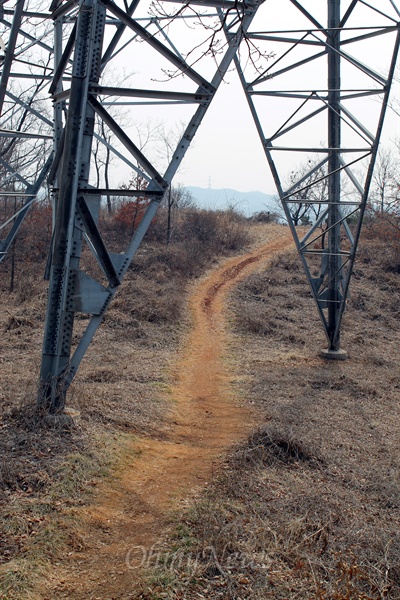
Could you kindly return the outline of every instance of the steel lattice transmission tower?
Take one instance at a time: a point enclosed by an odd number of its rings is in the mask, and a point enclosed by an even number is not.
[[[130,264],[157,209],[228,69],[235,63],[308,278],[329,342],[328,354],[339,355],[340,325],[389,94],[399,45],[399,11],[393,0],[330,0],[326,1],[267,0],[263,3],[216,0],[164,1],[159,2],[98,0],[53,0],[47,11],[35,0],[2,3],[0,11],[4,55],[0,83],[0,165],[4,196],[18,198],[18,210],[3,223],[2,257],[6,253],[31,203],[41,195],[44,183],[50,187],[54,208],[54,229],[47,270],[49,289],[42,358],[40,402],[54,413],[63,409],[66,391]],[[101,186],[94,172],[93,143],[102,145],[121,167],[132,169],[145,184],[123,191],[125,197],[148,197],[150,205],[127,247],[112,252],[107,248],[98,221],[103,196],[121,196],[121,189]],[[170,163],[160,173],[131,127],[127,129],[117,107],[129,108],[134,119],[141,121],[144,107],[156,114],[160,106],[187,123]],[[350,44],[356,46],[390,37],[389,57],[383,74],[346,51]],[[307,233],[299,232],[292,207],[309,202],[308,191],[326,181],[327,196],[311,202],[318,209]],[[285,172],[274,155],[293,152],[316,155],[309,169],[286,185]],[[373,128],[357,115],[351,104],[376,98],[377,116]],[[312,146],[306,133],[315,119],[321,138]],[[76,327],[76,313],[89,315],[86,328]],[[353,68],[361,78],[354,77],[352,85],[341,82]],[[286,8],[303,24],[288,26]],[[363,165],[367,174],[361,178],[354,165]],[[354,233],[348,220],[358,214]],[[123,68],[132,67],[133,74],[126,79]],[[279,111],[267,103],[279,101]],[[14,149],[28,148],[24,155]],[[50,112],[48,98],[54,103]],[[275,60],[267,59],[275,51]]]
[[[368,2],[329,0],[325,3],[292,0],[282,7],[282,26],[278,32],[267,28],[250,30],[247,37],[261,46],[274,47],[277,52],[275,59],[260,73],[254,74],[239,57],[234,59],[277,189],[315,300],[328,342],[328,349],[321,354],[328,358],[343,358],[347,355],[340,347],[340,328],[368,196],[398,55],[400,10],[392,0]],[[303,155],[302,168],[293,170],[289,179],[287,164],[293,165],[293,154]],[[313,219],[303,227],[298,227],[298,218],[302,211],[307,215],[311,207]],[[297,15],[295,28],[286,26],[289,4]],[[379,70],[365,61],[369,58],[379,65]]]

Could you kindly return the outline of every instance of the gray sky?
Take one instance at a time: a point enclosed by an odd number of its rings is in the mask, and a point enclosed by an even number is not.
[[[226,83],[222,85],[205,119],[196,139],[195,147],[188,154],[181,172],[178,178],[185,183],[207,187],[210,180],[212,187],[229,187],[243,191],[258,190],[268,193],[275,193],[275,187],[243,92],[237,76],[231,72]],[[347,51],[380,72],[387,70],[392,50],[394,35],[384,36],[346,47]],[[263,14],[261,21],[265,30],[264,22],[268,20],[268,29],[298,29],[310,26],[289,1],[275,0],[267,0],[262,8]],[[357,107],[359,118],[366,122],[374,134],[378,113],[378,105],[375,99],[368,99]],[[376,14],[360,5],[359,11],[349,23],[352,27],[369,24],[374,25],[388,24]],[[399,136],[399,119],[390,109],[387,114],[382,140],[386,145]],[[343,60],[342,85],[351,87],[366,84],[362,77],[353,69],[349,69]],[[321,0],[303,0],[302,4],[311,10],[322,23],[326,23],[326,3]],[[290,74],[290,79],[284,84],[289,88],[305,88],[317,77],[309,70],[310,83],[306,85],[302,78],[305,74],[300,70]],[[389,0],[376,0],[370,3],[393,16],[396,15]],[[284,158],[288,161],[288,170],[303,160],[305,156],[291,154]],[[318,146],[325,136],[326,132],[314,131],[314,143]],[[396,82],[392,93],[400,97],[400,84]],[[277,109],[276,104],[268,118],[273,124]],[[342,12],[350,2],[342,1]],[[278,55],[282,48],[272,48]],[[265,112],[272,106],[265,102]],[[316,69],[316,63],[311,63],[311,69]],[[273,81],[271,85],[282,85]],[[311,135],[310,131],[306,129],[306,135]],[[256,24],[251,30],[257,30]]]
[[[193,146],[189,150],[174,181],[194,186],[220,188],[226,187],[244,191],[258,190],[267,193],[275,193],[275,188],[248,105],[236,73],[232,70],[221,85],[195,137]],[[137,80],[139,87],[146,87],[193,91],[193,83],[185,78],[170,79],[160,72],[160,56],[155,58],[142,42],[139,54],[133,45],[135,61],[132,65],[132,48],[127,58],[120,60],[128,69],[134,69],[133,86]],[[288,29],[309,29],[313,27],[299,12],[289,0],[265,0],[251,29],[258,31]],[[149,110],[142,107],[135,107],[131,117],[137,122],[162,122],[167,130],[178,130],[181,122],[189,119],[194,110],[193,106],[167,108],[159,106]],[[356,57],[379,71],[383,71],[387,68],[389,57],[388,49],[393,42],[393,38],[386,43],[382,37],[346,47]],[[321,85],[312,82],[314,77],[326,79],[324,57],[324,64],[313,63],[301,70],[292,72],[272,84],[284,89],[301,89]],[[166,31],[183,54],[197,45],[197,38],[205,35],[205,28],[174,23]],[[260,104],[260,112],[267,123],[266,128],[278,127],[285,115],[283,102],[275,100],[275,104]],[[369,25],[374,27],[388,21],[361,4],[349,26]],[[300,139],[312,139],[311,145],[317,147],[325,143],[326,127],[308,122],[304,133],[299,132]],[[361,114],[374,134],[378,104],[373,99],[363,100]],[[302,5],[310,10],[322,24],[326,23],[327,3],[323,0],[302,0]],[[343,65],[342,84],[351,87],[363,87],[362,77],[358,71]],[[399,135],[398,118],[389,111],[383,138],[388,143]],[[288,172],[307,158],[297,153],[281,158]],[[195,69],[207,76],[216,67],[209,57],[196,62]],[[390,0],[370,0],[370,4],[396,17],[395,12]],[[262,48],[268,51],[275,51],[278,55],[287,49],[287,45],[273,45],[269,42]],[[342,13],[347,7],[351,0],[342,0]],[[400,96],[399,84],[395,85],[394,93]]]

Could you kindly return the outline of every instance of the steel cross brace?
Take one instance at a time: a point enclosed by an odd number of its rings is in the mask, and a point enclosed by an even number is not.
[[[48,306],[46,317],[39,403],[52,412],[60,412],[64,406],[66,392],[90,343],[156,212],[162,198],[181,162],[232,60],[239,45],[257,10],[257,5],[245,5],[241,21],[234,22],[228,44],[212,78],[208,79],[198,73],[178,55],[153,36],[131,16],[133,11],[120,8],[110,0],[83,0],[80,5],[72,35],[76,33],[73,56],[71,83],[68,95],[67,120],[60,139],[56,165],[51,174],[57,191],[54,234],[52,243]],[[117,38],[123,26],[131,30],[198,86],[190,101],[198,105],[164,174],[160,174],[150,161],[128,136],[102,103],[100,94],[109,93],[119,95],[118,89],[105,89],[100,85],[101,67],[109,59],[110,50],[103,51],[102,45],[106,21],[109,14],[118,19]],[[95,114],[115,135],[149,182],[147,190],[139,193],[150,198],[147,210],[124,253],[117,255],[109,253],[96,225],[100,192],[89,185],[91,147]],[[107,280],[106,286],[88,275],[80,266],[83,238],[89,240],[89,245]],[[74,317],[78,311],[91,315],[88,326],[72,352]],[[68,42],[55,70],[55,79],[51,89],[57,95],[63,74],[68,64],[67,56],[72,56],[72,44]],[[189,96],[134,89],[122,89],[120,95],[143,96],[151,99],[155,96],[186,101]],[[112,48],[117,44],[117,40],[108,47]]]
[[[43,193],[44,184],[52,163],[52,149],[53,125],[50,114],[48,115],[37,109],[37,103],[43,98],[42,91],[51,71],[48,66],[53,47],[44,42],[52,32],[52,28],[47,24],[43,25],[46,16],[42,13],[29,11],[24,0],[19,0],[12,10],[5,8],[5,3],[1,4],[0,25],[4,26],[2,33],[6,39],[4,55],[2,62],[0,84],[0,163],[2,170],[2,195],[12,198],[14,194],[22,200],[15,213],[6,214],[6,219],[0,226],[0,262],[6,257],[11,244],[38,194]],[[18,156],[18,150],[24,142],[30,142],[32,158],[27,162],[22,162]],[[24,31],[24,22],[32,18],[37,20],[42,24],[37,26],[36,37]],[[37,64],[33,58],[33,52],[43,60],[42,64]],[[4,19],[4,14],[12,14],[13,18],[11,23]],[[14,93],[18,86],[18,96]]]
[[[3,12],[14,16],[11,23],[0,17],[0,21],[9,31],[0,85],[0,135],[17,143],[30,137],[43,140],[42,165],[34,172],[11,162],[8,155],[0,153],[0,164],[8,174],[4,180],[12,183],[11,189],[25,199],[17,213],[6,221],[13,224],[2,244],[1,260],[47,176],[53,190],[55,225],[47,273],[50,280],[41,371],[39,403],[54,413],[63,409],[66,392],[156,212],[161,199],[178,168],[230,64],[234,60],[290,226],[328,339],[328,354],[340,354],[340,326],[346,300],[370,184],[399,47],[399,11],[392,0],[371,0],[367,7],[386,22],[377,26],[347,26],[363,1],[327,0],[326,23],[295,0],[283,0],[306,19],[307,25],[303,31],[250,31],[250,27],[260,13],[258,4],[214,0],[171,3],[210,12],[201,19],[218,15],[228,41],[213,74],[202,74],[189,63],[164,28],[162,19],[140,17],[141,3],[135,0],[122,8],[111,0],[53,1],[49,13],[30,10],[19,0],[15,9]],[[145,195],[151,200],[144,217],[126,249],[118,255],[108,251],[97,224],[102,194],[119,195],[120,191],[91,184],[91,150],[93,138],[99,141],[149,183],[146,190],[128,189],[126,196]],[[138,104],[158,102],[197,106],[165,172],[161,174],[137,144],[129,137],[108,108],[119,98],[138,99]],[[107,84],[102,80],[104,69],[138,38],[191,83],[191,90],[154,89]],[[347,48],[363,40],[371,40],[395,33],[390,70],[383,76],[347,52]],[[286,50],[266,69],[249,76],[236,51],[245,36],[247,43],[286,45]],[[276,87],[281,78],[324,59],[326,65],[325,84],[311,82],[307,90]],[[318,157],[311,167],[286,184],[283,171],[277,166],[276,156],[290,151],[314,153]],[[346,104],[350,101],[376,96],[381,98],[380,116],[372,133]],[[295,145],[287,137],[321,117],[326,117],[326,142],[324,147],[307,144],[307,136]],[[299,103],[280,124],[258,106],[257,101],[278,98]],[[296,226],[292,208],[305,203],[311,190],[315,217],[306,234]],[[342,64],[351,65],[369,80],[371,85],[352,89],[341,86]],[[91,278],[82,266],[81,256],[86,242],[106,280]],[[89,324],[73,349],[75,314],[90,314]],[[48,84],[54,104],[53,120],[36,106]],[[117,145],[95,132],[94,119],[100,119],[114,135]],[[369,158],[365,179],[361,183],[353,167]],[[354,132],[353,144],[343,145],[342,133],[346,129]],[[313,190],[322,183],[327,189],[326,196],[317,198]],[[27,81],[23,94],[15,95],[13,84]],[[352,184],[353,192],[349,200],[342,194],[347,182]],[[29,19],[39,19],[34,35],[27,25]],[[310,49],[309,54],[296,57],[297,48]],[[355,226],[349,222],[354,214],[359,218]],[[27,117],[33,118],[28,131],[25,125]],[[53,149],[45,142],[52,134]],[[112,35],[105,33],[108,26],[112,27]],[[55,32],[48,26],[52,18]]]
[[[328,358],[343,358],[347,354],[340,348],[340,330],[364,214],[396,64],[400,44],[399,11],[393,0],[369,2],[367,11],[362,1],[327,0],[326,25],[296,0],[288,0],[285,6],[294,8],[306,18],[307,24],[299,31],[248,31],[248,38],[260,44],[273,42],[284,48],[264,72],[249,75],[239,56],[235,57],[235,63],[283,208],[286,219],[290,227],[309,282],[328,343],[328,348],[322,355]],[[343,49],[360,42],[390,35],[395,36],[390,56],[388,73],[383,76]],[[372,133],[353,112],[346,107],[346,102],[376,96],[380,98],[381,107]],[[308,159],[312,156],[318,157],[309,161],[310,165],[286,183],[287,169],[277,166],[277,155],[301,152]],[[324,143],[317,146],[307,143],[307,131],[303,128],[325,115],[326,134]],[[304,88],[296,90],[278,86],[281,78],[291,73],[295,80],[309,64],[315,64],[312,75],[303,80]],[[355,89],[347,89],[341,83],[343,70],[350,68],[359,71],[370,85],[361,85]],[[282,122],[278,122],[268,103],[278,98],[289,104],[288,115]],[[305,223],[298,227],[298,207],[314,209],[315,216],[308,225],[309,231],[304,234]],[[353,168],[362,164],[367,173],[362,184]],[[343,144],[343,129],[352,134],[351,143]],[[322,87],[319,77],[325,59],[325,80]],[[357,27],[347,25],[355,14],[358,20]],[[373,25],[378,14],[382,22],[378,26]],[[298,131],[295,143],[290,136]],[[352,189],[350,194],[343,188],[350,185]],[[278,142],[290,138],[290,143]],[[326,188],[321,195],[321,184]],[[308,49],[308,54],[304,56],[304,49]],[[303,54],[296,54],[300,48]]]

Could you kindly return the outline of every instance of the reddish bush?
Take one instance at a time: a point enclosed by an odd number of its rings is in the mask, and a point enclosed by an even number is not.
[[[123,229],[133,231],[140,223],[150,202],[148,198],[139,197],[132,200],[124,202],[120,205],[115,214],[115,223],[122,227]]]

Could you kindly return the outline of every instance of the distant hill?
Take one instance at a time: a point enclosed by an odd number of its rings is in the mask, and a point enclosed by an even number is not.
[[[242,192],[227,188],[219,189],[209,189],[191,186],[185,186],[187,190],[191,193],[198,207],[216,210],[226,209],[230,207],[233,207],[247,216],[263,211],[276,211],[276,206],[275,197],[258,191]]]

